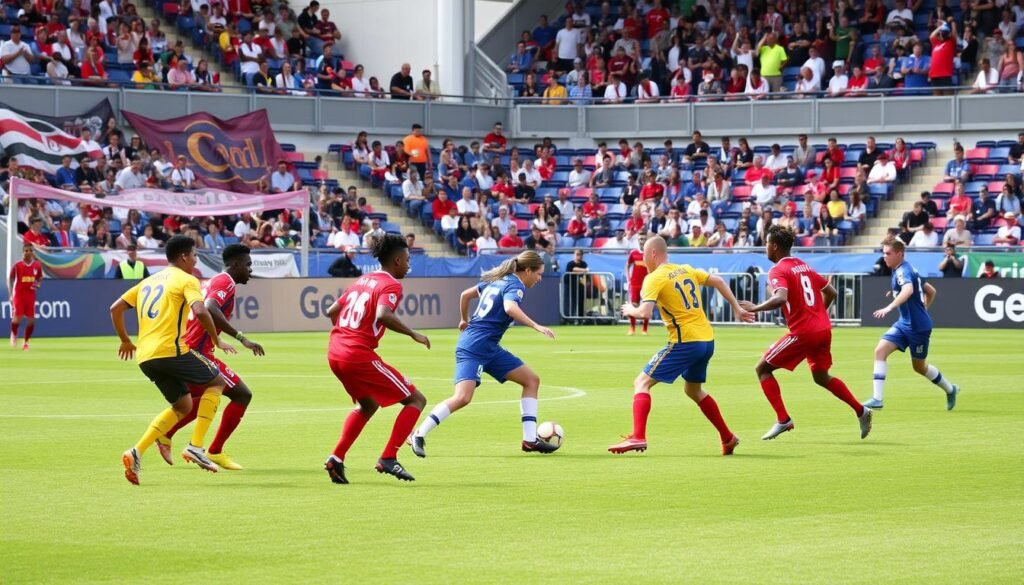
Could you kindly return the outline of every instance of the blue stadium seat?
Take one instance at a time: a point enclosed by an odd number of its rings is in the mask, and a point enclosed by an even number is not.
[[[568,182],[569,176],[569,172],[565,171],[556,171],[552,176],[550,183],[554,185],[560,186],[564,186]]]
[[[1008,161],[1010,147],[995,147],[990,149],[987,162],[993,164],[1006,164]]]

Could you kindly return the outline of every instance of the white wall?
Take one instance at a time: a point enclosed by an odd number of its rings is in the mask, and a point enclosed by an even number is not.
[[[398,71],[403,62],[410,62],[413,79],[419,80],[421,70],[428,69],[434,70],[434,80],[440,80],[445,73],[437,70],[438,52],[437,0],[320,0],[321,6],[330,10],[332,19],[343,35],[340,47],[347,60],[365,65],[366,77],[376,76],[386,88],[392,75]],[[515,4],[509,1],[475,0],[475,35],[478,40]],[[296,6],[301,7],[307,4],[306,0],[299,0]]]

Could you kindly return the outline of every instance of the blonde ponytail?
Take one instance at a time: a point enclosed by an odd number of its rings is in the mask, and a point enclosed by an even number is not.
[[[536,252],[531,250],[527,250],[512,258],[505,261],[497,267],[483,273],[482,278],[483,282],[495,282],[511,274],[517,273],[522,270],[536,270],[544,266],[543,258]]]

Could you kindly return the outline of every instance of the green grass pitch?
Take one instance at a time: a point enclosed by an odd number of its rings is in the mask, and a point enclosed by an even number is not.
[[[709,583],[742,584],[928,583],[1024,583],[1024,400],[1021,331],[938,330],[932,338],[932,362],[964,389],[956,411],[945,412],[942,392],[912,372],[906,354],[891,358],[886,403],[868,440],[859,440],[857,421],[846,406],[812,383],[805,367],[779,378],[797,429],[770,443],[758,440],[774,418],[752,372],[758,357],[782,329],[720,328],[707,386],[742,443],[734,457],[721,458],[717,434],[677,385],[655,388],[647,453],[612,456],[604,450],[630,429],[632,379],[665,338],[659,327],[648,337],[627,338],[622,327],[560,327],[554,342],[522,328],[509,331],[504,344],[537,370],[542,380],[540,419],[563,423],[567,437],[562,450],[550,457],[521,453],[517,388],[484,381],[473,405],[446,421],[428,440],[428,459],[418,461],[406,447],[399,456],[418,481],[405,484],[372,471],[397,410],[381,410],[348,456],[350,486],[331,485],[322,467],[351,405],[324,362],[327,333],[255,335],[269,351],[265,359],[239,355],[227,359],[255,391],[253,405],[226,449],[247,469],[210,475],[180,462],[168,468],[153,448],[145,456],[140,488],[125,482],[119,459],[164,402],[134,365],[116,360],[116,339],[36,339],[29,353],[1,351],[0,460],[0,583],[187,583]],[[431,351],[391,332],[380,353],[415,382],[433,404],[450,395],[455,330],[431,331]],[[835,333],[833,374],[842,377],[862,400],[870,396],[872,354],[880,329],[838,329]]]

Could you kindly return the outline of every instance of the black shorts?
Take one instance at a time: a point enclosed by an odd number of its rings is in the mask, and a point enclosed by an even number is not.
[[[194,351],[190,351],[180,356],[157,358],[140,363],[139,368],[158,388],[169,403],[173,403],[189,392],[185,384],[201,386],[208,385],[220,376],[217,366]]]
[[[937,87],[941,88],[952,87],[952,77],[936,77],[930,79],[930,83],[932,87]]]

